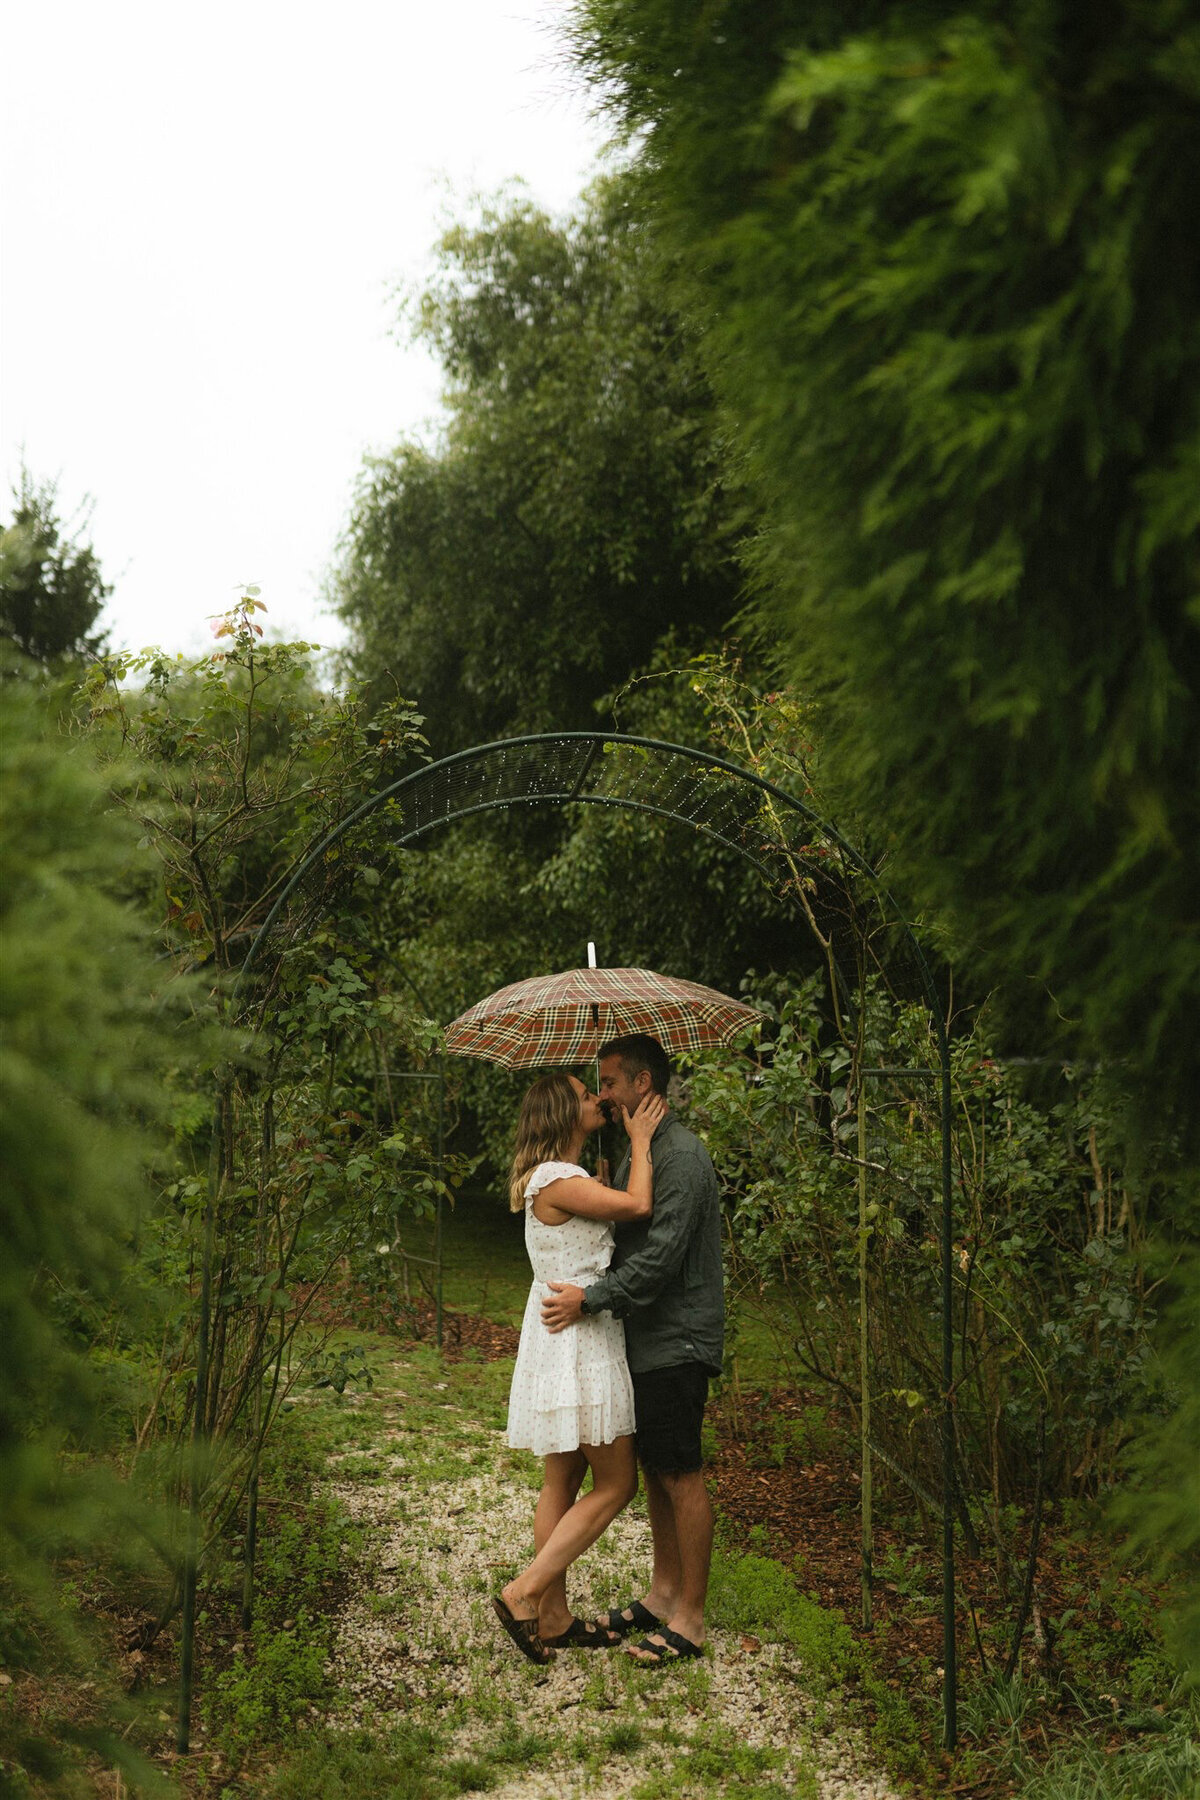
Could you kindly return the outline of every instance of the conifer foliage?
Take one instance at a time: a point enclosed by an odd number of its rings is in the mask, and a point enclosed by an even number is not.
[[[25,470],[15,491],[12,522],[0,530],[0,642],[37,664],[51,668],[63,662],[97,654],[104,646],[106,634],[98,625],[103,608],[113,589],[103,581],[98,559],[91,545],[79,541],[89,513],[87,505],[69,522],[60,517],[57,487],[53,482],[37,484]]]
[[[892,877],[917,900],[956,917],[967,960],[993,977],[1037,977],[1096,1054],[1127,1059],[1145,1078],[1143,1093],[1171,1108],[1200,1083],[1198,848],[1200,633],[1200,259],[1191,222],[1200,145],[1200,9],[1184,0],[1114,0],[1083,8],[1036,0],[1013,6],[732,0],[699,10],[681,0],[585,0],[576,18],[577,50],[640,145],[643,186],[704,336],[704,353],[771,516],[758,552],[766,616],[787,635],[798,679],[822,700],[826,782],[892,857]]]
[[[11,677],[0,683],[0,937],[0,1154],[5,1176],[0,1191],[0,1341],[4,1343],[5,1378],[0,1390],[0,1593],[21,1595],[55,1643],[62,1625],[51,1597],[47,1557],[100,1530],[84,1481],[70,1478],[56,1458],[68,1440],[75,1451],[104,1442],[110,1384],[90,1349],[115,1298],[126,1308],[125,1330],[137,1330],[135,1302],[148,1283],[120,1287],[129,1273],[129,1250],[148,1205],[145,1168],[159,1147],[147,1126],[164,1116],[164,1073],[179,1061],[175,1006],[165,1008],[151,925],[121,893],[131,867],[141,863],[130,832],[108,808],[104,788],[84,750],[63,738],[51,709],[31,683]],[[11,1662],[29,1625],[7,1602],[0,1619],[0,1661]],[[113,1325],[103,1335],[110,1350],[119,1330]]]

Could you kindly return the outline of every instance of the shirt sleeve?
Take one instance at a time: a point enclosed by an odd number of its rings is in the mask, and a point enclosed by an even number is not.
[[[619,1266],[584,1291],[584,1309],[588,1314],[608,1310],[614,1317],[624,1318],[632,1311],[650,1305],[683,1264],[693,1229],[698,1185],[693,1179],[692,1158],[687,1155],[655,1159],[653,1212],[644,1244]]]

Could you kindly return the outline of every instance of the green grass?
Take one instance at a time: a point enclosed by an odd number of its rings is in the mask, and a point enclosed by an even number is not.
[[[1018,1800],[1196,1800],[1200,1793],[1200,1749],[1195,1740],[1177,1732],[1161,1739],[1127,1744],[1110,1751],[1102,1744],[1079,1742],[1060,1750],[1046,1767],[1029,1776],[1017,1790]]]
[[[367,1800],[437,1800],[461,1789],[440,1782],[431,1770],[438,1743],[436,1734],[421,1727],[407,1727],[378,1736],[365,1733],[339,1735],[322,1733],[288,1751],[257,1791],[267,1800]]]
[[[785,1290],[771,1286],[760,1291],[752,1284],[739,1284],[735,1276],[727,1296],[726,1345],[727,1369],[736,1365],[737,1380],[744,1390],[771,1389],[786,1384],[805,1386],[805,1379],[795,1364],[794,1345],[796,1334],[792,1296]]]
[[[714,1552],[708,1611],[710,1625],[788,1644],[802,1661],[807,1692],[819,1702],[824,1697],[846,1711],[848,1717],[861,1720],[865,1701],[875,1717],[869,1734],[876,1750],[894,1771],[919,1780],[926,1773],[933,1725],[927,1704],[921,1717],[919,1697],[894,1690],[876,1672],[869,1644],[856,1639],[840,1612],[830,1610],[797,1589],[795,1573],[760,1551],[763,1534],[757,1529],[750,1534],[751,1549],[744,1553],[730,1548],[726,1532]]]
[[[546,1737],[526,1731],[509,1718],[505,1723],[498,1739],[489,1748],[487,1754],[491,1761],[504,1767],[519,1768],[544,1762],[552,1752],[552,1745]]]
[[[593,1787],[625,1760],[638,1772],[640,1800],[711,1795],[717,1800],[806,1800],[817,1791],[806,1743],[823,1722],[857,1724],[892,1771],[923,1786],[937,1734],[936,1695],[895,1690],[875,1673],[871,1645],[858,1642],[842,1617],[798,1589],[795,1573],[770,1558],[764,1530],[736,1538],[724,1530],[714,1560],[709,1619],[713,1627],[786,1644],[799,1660],[809,1723],[786,1756],[758,1748],[703,1723],[711,1708],[712,1668],[706,1661],[673,1671],[669,1687],[658,1673],[604,1657],[586,1666],[584,1687],[561,1729],[544,1736],[519,1728],[487,1686],[487,1645],[480,1645],[467,1692],[431,1685],[411,1722],[429,1725],[420,1758],[410,1754],[415,1738],[386,1733],[350,1742],[307,1742],[302,1706],[292,1704],[290,1683],[302,1689],[304,1672],[285,1645],[262,1663],[283,1735],[289,1706],[296,1728],[270,1786],[252,1790],[268,1800],[307,1790],[345,1800],[382,1794],[402,1800],[435,1800],[503,1785],[521,1768],[569,1761]],[[537,1460],[499,1446],[511,1376],[509,1361],[443,1360],[431,1345],[351,1330],[335,1334],[324,1359],[373,1373],[376,1386],[352,1381],[344,1392],[309,1390],[295,1409],[289,1436],[316,1469],[332,1452],[340,1478],[371,1485],[398,1466],[405,1476],[395,1503],[399,1515],[428,1507],[435,1487],[495,1461],[509,1478],[538,1486]],[[528,1273],[519,1222],[482,1195],[468,1196],[446,1232],[446,1304],[515,1323],[526,1301]],[[1162,1799],[1193,1800],[1187,1752],[1171,1742],[1105,1760],[1104,1769],[1126,1784],[1130,1800]],[[1011,1732],[1008,1768],[1014,1780],[1033,1773],[1020,1754],[1020,1723],[1003,1717],[1002,1695],[980,1696],[979,1735],[971,1734],[971,1699],[964,1695],[964,1767],[994,1767],[998,1738]],[[826,1451],[828,1427],[819,1408],[779,1419],[759,1447],[767,1467]],[[1085,1743],[1055,1761],[1051,1786],[1030,1786],[1028,1800],[1081,1800],[1096,1772]],[[881,1570],[900,1592],[925,1592],[919,1561],[896,1551]],[[426,1587],[423,1571],[412,1569],[404,1585],[405,1600],[380,1595],[375,1614],[389,1618]],[[598,1567],[591,1577],[596,1604],[619,1599]],[[749,1345],[742,1329],[740,1355],[769,1353],[769,1333]],[[1125,1800],[1126,1787],[1096,1787],[1103,1800]],[[501,1574],[491,1568],[477,1579],[481,1595]],[[240,1701],[247,1718],[252,1701],[248,1688]]]
[[[525,1248],[523,1218],[508,1211],[507,1197],[498,1189],[465,1189],[458,1193],[454,1206],[443,1209],[443,1301],[449,1310],[482,1316],[496,1323],[519,1327],[529,1292],[530,1270]],[[414,1253],[432,1255],[432,1231],[427,1242],[413,1239]],[[426,1268],[424,1275],[431,1280],[433,1271]]]
[[[701,1728],[687,1745],[681,1747],[634,1789],[633,1800],[692,1800],[693,1796],[747,1800],[817,1800],[818,1790],[814,1774],[804,1760],[781,1750],[748,1745],[730,1730],[711,1726]]]
[[[644,1737],[642,1727],[634,1721],[624,1721],[613,1725],[600,1735],[600,1743],[602,1750],[612,1755],[633,1755],[642,1748]]]
[[[787,1643],[798,1653],[811,1680],[825,1689],[842,1686],[856,1666],[859,1651],[854,1636],[839,1614],[831,1612],[798,1591],[793,1574],[771,1558],[753,1553],[738,1555],[717,1548],[713,1558],[708,1614],[711,1625],[732,1631],[747,1632]]]
[[[269,1445],[264,1462],[262,1524],[258,1557],[254,1621],[247,1641],[237,1643],[231,1663],[214,1671],[202,1688],[202,1710],[211,1739],[234,1764],[265,1744],[286,1741],[300,1722],[325,1704],[332,1688],[326,1671],[331,1642],[328,1599],[352,1560],[360,1534],[333,1502],[315,1501],[301,1515],[270,1506],[271,1495],[307,1490],[310,1477],[322,1465],[318,1447],[305,1437],[289,1415]],[[199,1620],[202,1634],[208,1624],[207,1612]]]
[[[427,1725],[418,1775],[410,1737],[387,1732],[336,1741],[294,1711],[290,1740],[281,1721],[276,1768],[266,1785],[246,1790],[269,1800],[307,1791],[346,1800],[382,1794],[405,1800],[434,1800],[502,1785],[525,1767],[572,1765],[589,1787],[602,1791],[605,1776],[623,1764],[632,1767],[645,1800],[703,1795],[719,1800],[808,1800],[816,1793],[807,1739],[780,1752],[753,1745],[711,1722],[715,1671],[707,1660],[673,1670],[669,1681],[622,1658],[595,1658],[581,1666],[583,1685],[562,1723],[516,1721],[487,1676],[492,1648],[486,1636],[459,1652],[458,1667],[467,1687],[431,1676],[406,1725]],[[360,1333],[338,1334],[331,1350],[351,1349],[376,1376],[371,1390],[310,1389],[294,1409],[288,1436],[315,1468],[333,1452],[340,1476],[370,1485],[384,1467],[403,1471],[395,1510],[426,1508],[439,1481],[460,1481],[480,1459],[506,1461],[495,1435],[503,1425],[511,1368],[507,1362],[443,1361],[431,1347]],[[802,1686],[822,1709],[844,1717],[844,1690],[870,1671],[843,1620],[797,1590],[795,1575],[765,1555],[765,1546],[724,1541],[714,1561],[711,1619],[714,1626],[787,1644],[803,1664]],[[400,1615],[434,1576],[416,1567],[405,1575]],[[508,1472],[537,1485],[537,1461],[522,1455]],[[592,1577],[595,1602],[605,1603],[603,1568]],[[394,1616],[388,1596],[380,1595],[374,1610],[381,1619]],[[480,1575],[480,1594],[503,1574],[491,1567]],[[270,1685],[287,1703],[282,1676]]]

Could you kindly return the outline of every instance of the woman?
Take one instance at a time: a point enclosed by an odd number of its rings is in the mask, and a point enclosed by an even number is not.
[[[601,1101],[573,1076],[555,1073],[536,1080],[523,1101],[509,1183],[510,1208],[525,1211],[525,1232],[534,1278],[524,1318],[510,1397],[508,1439],[510,1446],[531,1449],[545,1458],[543,1482],[534,1518],[535,1560],[492,1601],[503,1628],[527,1658],[544,1664],[559,1646],[604,1647],[619,1641],[617,1634],[572,1616],[566,1601],[566,1568],[598,1538],[636,1491],[633,1400],[621,1322],[606,1313],[585,1316],[569,1330],[552,1334],[541,1323],[541,1306],[549,1281],[570,1281],[586,1287],[607,1269],[613,1249],[612,1222],[648,1217],[652,1208],[651,1137],[667,1110],[661,1097],[651,1092],[632,1115],[621,1109],[632,1146],[628,1191],[614,1190],[588,1174],[577,1162],[586,1137],[605,1121]],[[576,1499],[588,1466],[594,1477],[590,1493]]]

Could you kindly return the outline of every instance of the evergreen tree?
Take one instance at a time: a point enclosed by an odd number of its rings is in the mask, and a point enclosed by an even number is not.
[[[679,0],[584,0],[577,23],[579,53],[640,143],[642,187],[770,521],[755,550],[764,619],[787,640],[797,681],[822,702],[823,775],[839,814],[888,850],[891,881],[958,927],[961,959],[988,979],[1039,987],[1069,1046],[1126,1062],[1158,1117],[1195,1132],[1200,1081],[1200,708],[1200,265],[1192,219],[1200,146],[1199,9],[1193,0],[1113,0],[1085,9],[1049,0],[980,4],[728,0],[700,12]]]
[[[94,548],[73,540],[58,513],[56,484],[35,484],[25,470],[14,493],[15,504],[11,523],[0,532],[0,637],[36,664],[48,669],[66,660],[95,655],[104,649],[107,634],[95,628],[112,589],[104,583]]]
[[[156,1146],[148,1125],[164,1116],[166,1076],[197,1057],[163,1010],[164,967],[153,958],[153,925],[120,896],[128,868],[138,860],[131,831],[118,822],[84,748],[61,735],[45,697],[25,681],[0,682],[3,729],[0,740],[0,1043],[0,1337],[5,1349],[5,1378],[0,1393],[0,1593],[20,1595],[25,1605],[0,1605],[0,1661],[24,1654],[23,1631],[57,1644],[65,1622],[53,1600],[52,1557],[66,1544],[85,1545],[102,1524],[93,1506],[97,1480],[59,1457],[64,1446],[93,1449],[104,1443],[107,1379],[88,1352],[105,1303],[129,1273],[133,1241],[145,1201],[144,1165]],[[186,1003],[188,984],[175,981],[175,994]]]

